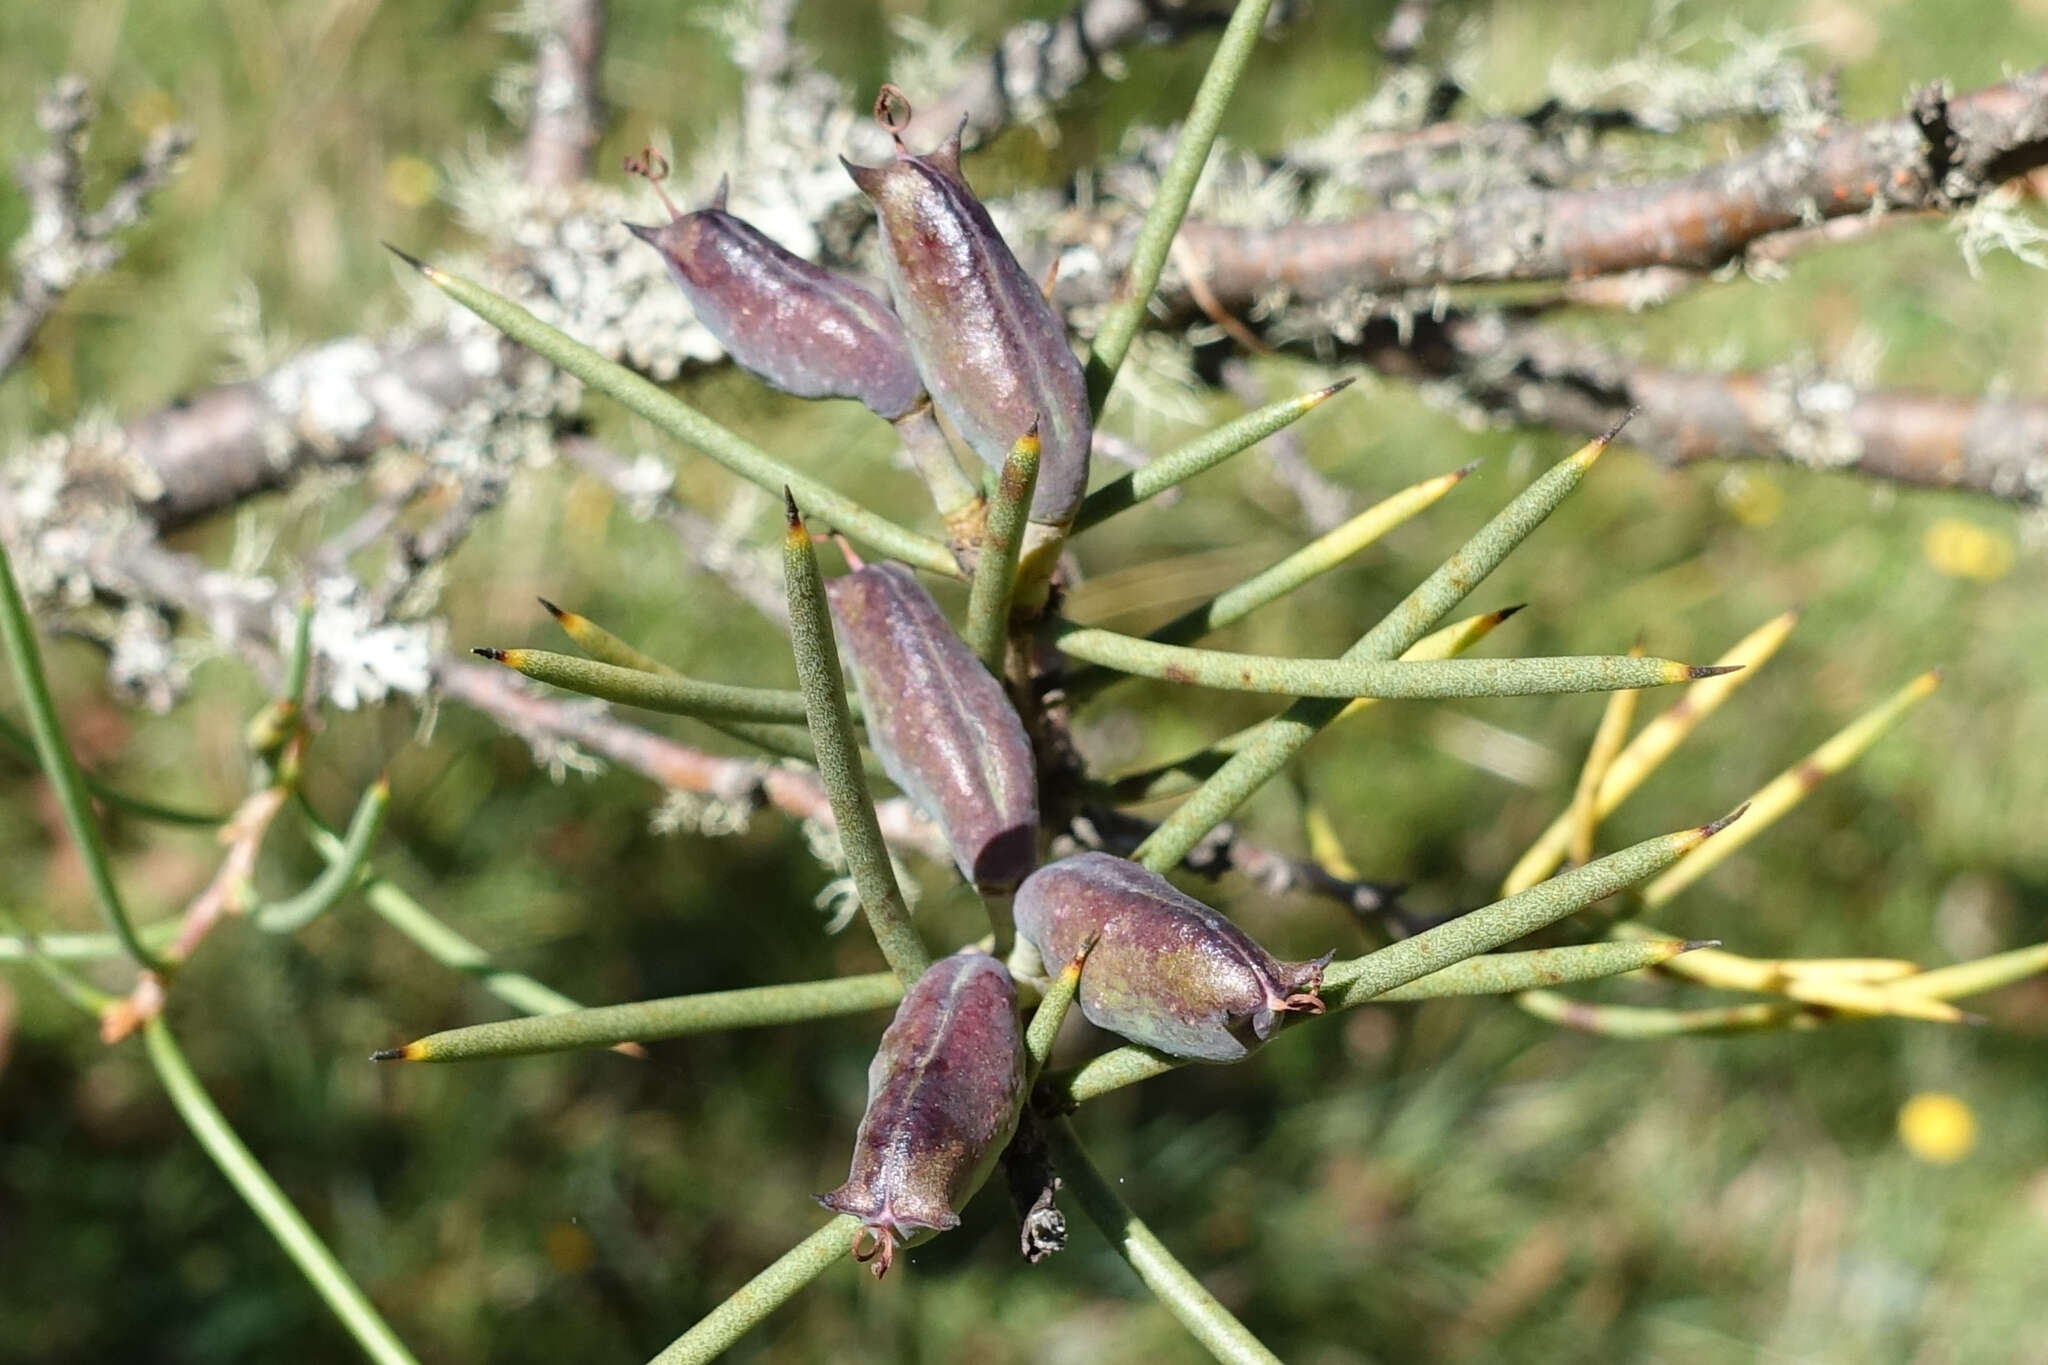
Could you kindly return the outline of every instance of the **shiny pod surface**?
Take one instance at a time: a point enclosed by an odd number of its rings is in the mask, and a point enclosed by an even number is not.
[[[1097,851],[1073,856],[1038,870],[1021,885],[1013,902],[1017,929],[1049,965],[1069,961],[1090,932],[1101,933],[1082,970],[1077,1001],[1084,1015],[1097,1026],[1174,1056],[1220,1062],[1237,1061],[1270,1036],[1284,1011],[1321,1012],[1316,992],[1329,957],[1295,964],[1275,959],[1222,914],[1177,890],[1164,878],[1128,860]]]
[[[943,830],[963,875],[982,888],[1011,888],[1034,866],[1038,815],[1035,770],[1029,739],[1000,682],[974,656],[909,569],[895,563],[876,563],[830,581],[826,587],[841,644],[861,699],[869,743],[892,780]]]
[[[1030,520],[1060,526],[1069,524],[1086,488],[1092,424],[1083,375],[1060,318],[1016,259],[959,169],[960,142],[958,135],[924,157],[904,152],[883,167],[846,166],[876,208],[892,294],[920,372],[935,404],[986,465],[998,470],[1012,445],[1036,424],[1043,451]]]
[[[902,326],[886,302],[847,279],[790,253],[745,221],[725,211],[723,186],[711,207],[678,216],[662,227],[627,226],[635,235],[658,250],[698,318],[738,364],[781,391],[805,398],[853,397],[887,419],[911,412],[924,392]]]
[[[970,948],[933,962],[902,1000],[868,1070],[868,1104],[860,1124],[848,1182],[818,1199],[827,1208],[859,1218],[863,1226],[855,1241],[856,1257],[873,1260],[877,1277],[888,1270],[896,1249],[958,1225],[960,1208],[982,1184],[1016,1128],[1025,1090],[1025,1050],[1014,983],[1004,965],[988,954]]]

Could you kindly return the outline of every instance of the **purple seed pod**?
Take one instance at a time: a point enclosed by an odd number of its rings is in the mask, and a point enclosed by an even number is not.
[[[896,563],[874,563],[828,582],[827,593],[842,647],[860,698],[869,742],[891,779],[942,829],[964,876],[981,888],[1005,891],[1027,875],[1035,864],[1038,815],[1033,752],[1021,721],[1000,683],[971,652],[909,569]]]
[[[968,949],[933,962],[902,1000],[869,1068],[868,1098],[846,1184],[818,1198],[825,1207],[861,1219],[852,1252],[880,1277],[890,1268],[896,1250],[958,1225],[958,1211],[985,1180],[1016,1128],[1025,1092],[1026,1049],[1018,1019],[1015,983],[1002,963],[984,952]]]
[[[1085,1017],[1100,1027],[1173,1056],[1220,1062],[1238,1061],[1271,1035],[1283,1011],[1322,1012],[1317,992],[1330,956],[1295,964],[1276,960],[1226,917],[1174,888],[1165,878],[1129,860],[1088,851],[1035,871],[1018,890],[1013,907],[1017,930],[1049,964],[1069,962],[1091,931],[1101,934],[1082,970],[1077,1001]]]
[[[845,166],[877,210],[891,291],[917,366],[936,406],[988,467],[999,470],[1010,447],[1037,422],[1043,457],[1029,519],[1065,528],[1086,488],[1092,423],[1083,375],[1059,317],[1015,258],[959,169],[960,133],[924,156],[911,155],[899,142],[897,159],[882,167]],[[885,87],[879,114],[893,92]]]
[[[665,198],[673,220],[661,228],[627,224],[630,231],[659,251],[698,319],[740,366],[779,390],[804,398],[854,398],[891,421],[913,410],[924,391],[900,323],[887,303],[845,278],[792,254],[743,220],[725,211],[726,187],[723,180],[709,207],[684,214]],[[658,185],[659,173],[638,160],[627,163]]]

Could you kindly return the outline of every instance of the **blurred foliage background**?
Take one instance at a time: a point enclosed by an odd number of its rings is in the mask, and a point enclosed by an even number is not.
[[[1991,1028],[1865,1023],[1803,1034],[1632,1044],[1557,1032],[1493,1001],[1363,1011],[1288,1035],[1247,1066],[1187,1069],[1089,1108],[1080,1123],[1129,1200],[1287,1360],[2025,1361],[2047,1359],[2048,984],[1979,1001]],[[817,1222],[809,1195],[841,1180],[880,1017],[662,1044],[642,1063],[606,1054],[441,1068],[371,1068],[369,1049],[503,1010],[350,905],[297,941],[217,933],[176,990],[172,1013],[201,1074],[256,1151],[426,1361],[642,1360]],[[1660,918],[1756,954],[1884,954],[1937,963],[2048,938],[2048,780],[2040,530],[2008,506],[1751,464],[1667,472],[1623,452],[1480,591],[1478,607],[1525,601],[1515,652],[1609,651],[1645,630],[1655,653],[1703,661],[1788,604],[1806,611],[1788,649],[1608,826],[1608,846],[1714,816],[1925,666],[1944,665],[1947,685],[1864,761]],[[0,393],[0,446],[102,408],[127,417],[303,342],[398,320],[407,306],[378,238],[430,254],[466,244],[438,193],[451,164],[511,137],[493,94],[526,53],[496,0],[87,0],[0,8],[0,154],[33,146],[32,94],[63,69],[85,74],[103,103],[98,165],[173,117],[195,125],[197,147],[117,272],[78,291]],[[652,788],[625,774],[557,780],[476,715],[334,715],[313,750],[309,789],[333,820],[385,764],[396,792],[379,866],[510,964],[591,1003],[872,969],[878,957],[859,932],[828,939],[811,901],[827,876],[776,817],[718,841],[651,831]],[[108,1050],[30,976],[0,976],[0,1361],[347,1361],[355,1349],[184,1132],[132,1043]],[[1759,365],[1805,356],[1895,384],[2048,393],[2048,280],[2008,255],[1972,274],[1937,223],[1797,257],[1784,281],[1723,280],[1649,316],[1589,316],[1582,325],[1660,362]],[[1303,809],[1320,806],[1365,875],[1410,882],[1418,909],[1476,905],[1566,798],[1599,698],[1381,708],[1332,732],[1245,814],[1263,839],[1299,849]],[[835,1271],[733,1353],[743,1360],[1194,1360],[1199,1353],[1085,1226],[1067,1253],[1027,1271],[998,1197],[884,1283]],[[1849,117],[1888,115],[1917,83],[1986,84],[2048,52],[2048,4],[1734,0],[1664,13],[1589,1],[1439,7],[1470,61],[1477,107],[1511,111],[1540,99],[1552,64],[1628,58],[1657,24],[1714,51],[1736,29],[1797,35],[1814,67],[1837,66]],[[546,640],[535,593],[584,609],[688,670],[788,684],[787,646],[598,485],[561,468],[528,478],[452,562],[444,606],[459,645]],[[1318,653],[1341,647],[1567,442],[1464,427],[1399,384],[1367,382],[1300,428],[1319,469],[1368,495],[1486,456],[1482,471],[1430,515],[1226,638],[1231,647]],[[1299,542],[1289,498],[1248,458],[1086,543],[1088,616],[1143,627]],[[88,650],[51,646],[69,731],[90,768],[163,800],[228,809],[243,790],[241,726],[261,696],[236,663],[209,664],[192,698],[160,719],[117,709]],[[603,81],[614,112],[600,167],[662,132],[683,149],[729,110],[736,85],[700,7],[617,0]],[[1258,58],[1224,135],[1272,149],[1371,91],[1387,4],[1326,1]],[[968,165],[988,189],[1057,177],[1186,106],[1210,43],[1133,54],[1131,80],[1092,82],[1045,139],[1017,129]],[[885,469],[889,435],[856,408],[787,403],[734,374],[702,381],[696,401],[771,447],[852,484],[875,469],[885,505],[918,516],[916,488]],[[38,927],[93,927],[89,898],[39,779],[1,758],[0,899]],[[828,68],[864,89],[886,75],[901,18],[956,26],[978,42],[1055,3],[839,0],[803,6],[798,32]],[[1264,712],[1259,703],[1129,685],[1083,716],[1082,739],[1113,768],[1177,751]],[[213,869],[207,835],[116,821],[118,865],[140,916],[174,914]],[[368,494],[318,486],[187,538],[218,557],[274,530],[284,555],[343,524]],[[1230,880],[1210,894],[1288,956],[1364,947],[1362,931],[1322,903],[1273,902]],[[1901,1106],[1926,1093],[1953,1094],[1974,1131],[1946,1150],[1901,1141]],[[1190,395],[1183,413],[1123,409],[1110,420],[1155,450],[1232,408]],[[273,838],[265,885],[307,876],[311,854]],[[924,868],[935,925],[959,918],[947,870]],[[1272,392],[1313,382],[1292,363],[1266,363]],[[19,235],[23,206],[0,193],[0,241]]]

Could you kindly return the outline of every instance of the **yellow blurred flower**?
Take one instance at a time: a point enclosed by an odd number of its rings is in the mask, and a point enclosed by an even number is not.
[[[129,101],[126,111],[126,121],[137,134],[147,136],[177,121],[179,112],[177,104],[173,97],[161,89],[151,88],[139,93]]]
[[[1958,1096],[1943,1092],[1924,1092],[1913,1096],[1900,1108],[1897,1125],[1900,1139],[1914,1157],[1931,1164],[1946,1165],[1961,1161],[1973,1151],[1977,1141],[1977,1123],[1973,1110]]]
[[[1987,582],[2003,577],[2013,566],[2015,554],[2012,538],[2001,532],[1958,518],[1939,519],[1927,529],[1923,543],[1924,556],[1936,570],[1948,576]]]
[[[437,169],[423,158],[411,155],[400,155],[389,159],[384,169],[384,190],[387,197],[403,207],[417,209],[431,202],[439,188],[440,178]]]
[[[546,1256],[551,1265],[559,1272],[570,1275],[579,1274],[588,1269],[595,1260],[595,1249],[592,1239],[579,1225],[567,1222],[557,1222],[548,1226],[543,1235]]]

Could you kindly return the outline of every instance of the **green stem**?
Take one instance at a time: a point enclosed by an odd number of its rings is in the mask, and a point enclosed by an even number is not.
[[[1070,534],[1076,534],[1154,497],[1248,449],[1266,437],[1296,421],[1353,382],[1346,379],[1328,387],[1275,402],[1215,428],[1087,495],[1078,510]]]
[[[642,651],[588,617],[559,607],[542,597],[539,603],[585,655],[602,663],[635,671],[673,676],[678,672]]]
[[[87,790],[93,798],[112,808],[137,817],[164,823],[194,827],[218,827],[229,818],[228,814],[168,807],[120,792],[93,774],[81,772],[81,776]],[[40,755],[32,738],[6,717],[0,715],[0,741],[41,765]]]
[[[1711,675],[1708,669],[1663,659],[1634,656],[1582,656],[1506,659],[1450,659],[1429,661],[1300,659],[1236,653],[1162,644],[1105,630],[1062,623],[1052,629],[1051,638],[1064,654],[1133,675],[1224,690],[1320,698],[1432,699],[1523,696],[1637,689],[1688,681]]]
[[[1404,985],[1369,998],[1375,1004],[1411,1002],[1443,998],[1518,994],[1525,991],[1602,979],[1657,966],[1685,952],[1712,945],[1712,941],[1685,941],[1665,939],[1622,942],[1599,942],[1520,952],[1480,954],[1437,970]],[[1332,998],[1328,1003],[1339,1010],[1358,1003],[1347,991],[1342,999]]]
[[[498,968],[484,949],[446,925],[395,884],[376,875],[373,869],[365,869],[363,884],[365,900],[376,914],[444,967],[477,979],[485,990],[508,1005],[531,1014],[550,1014],[582,1009],[580,1003],[523,974]],[[343,841],[301,804],[315,849],[332,864],[345,857]]]
[[[1148,306],[1215,139],[1224,112],[1251,57],[1272,0],[1239,0],[1183,122],[1181,133],[1134,244],[1131,262],[1114,300],[1098,328],[1086,369],[1091,408],[1099,415]]]
[[[1551,513],[1576,486],[1616,433],[1612,432],[1580,449],[1538,478],[1341,657],[1350,662],[1394,660],[1416,643]],[[1156,872],[1176,866],[1197,843],[1283,768],[1325,726],[1342,714],[1343,702],[1305,697],[1259,728],[1256,736],[1222,765],[1145,840],[1134,857]]]
[[[77,848],[101,912],[131,958],[146,969],[164,972],[165,962],[139,938],[121,900],[81,772],[64,737],[42,665],[38,644],[4,546],[0,546],[0,637],[17,680],[38,758],[55,794],[64,822]]]
[[[1004,677],[1011,611],[1016,587],[1018,559],[1039,469],[1040,445],[1035,428],[1012,447],[1004,462],[994,496],[989,502],[985,527],[970,591],[963,640],[998,679]]]
[[[376,1053],[372,1059],[441,1062],[513,1057],[612,1047],[629,1042],[648,1042],[727,1029],[752,1028],[844,1016],[893,1006],[902,998],[904,986],[892,973],[882,972],[822,981],[695,994],[492,1022],[438,1032],[399,1048]]]
[[[702,1365],[719,1357],[765,1317],[846,1256],[861,1222],[849,1214],[834,1217],[740,1288],[652,1360],[648,1365]]]
[[[1130,1210],[1091,1162],[1067,1119],[1061,1118],[1045,1124],[1057,1171],[1082,1208],[1146,1286],[1187,1330],[1218,1360],[1229,1365],[1279,1365],[1279,1360],[1245,1325],[1232,1315]]]
[[[352,816],[340,853],[306,888],[288,899],[259,906],[251,915],[254,925],[267,932],[281,934],[297,933],[334,907],[348,892],[362,882],[389,804],[390,790],[388,779],[381,777],[364,792]]]
[[[236,1134],[197,1079],[161,1016],[148,1019],[142,1028],[148,1055],[172,1102],[205,1151],[292,1259],[369,1358],[383,1365],[418,1365],[365,1295]]]
[[[793,646],[822,784],[826,790],[848,866],[872,930],[888,964],[907,989],[931,961],[900,891],[869,793],[857,745],[824,587],[812,544],[792,492],[785,490],[787,526],[784,542],[785,583],[790,611]]]
[[[957,578],[964,576],[945,545],[909,530],[772,458],[769,454],[650,381],[564,334],[517,304],[473,282],[391,249],[436,287],[493,326],[680,441],[693,446],[736,475],[773,493],[789,489],[801,494],[805,504],[847,536],[935,574]]]
[[[1068,1012],[1075,1000],[1086,958],[1097,940],[1098,934],[1090,934],[1082,943],[1074,956],[1051,982],[1029,1022],[1026,1039],[1027,1063],[1027,1092],[1041,1074]]]
[[[57,961],[99,961],[127,956],[119,938],[109,933],[54,932],[39,934],[17,933],[0,936],[0,962],[26,961],[38,955]],[[149,922],[139,927],[140,937],[153,948],[161,949],[174,941],[182,927],[182,921],[176,917]]]
[[[23,928],[12,914],[0,910],[0,927],[9,931],[13,938],[1,942],[18,946],[18,956],[28,962],[65,999],[86,1013],[97,1018],[116,1000],[115,996],[98,988],[68,968],[53,956],[43,951],[38,941],[24,932]]]

